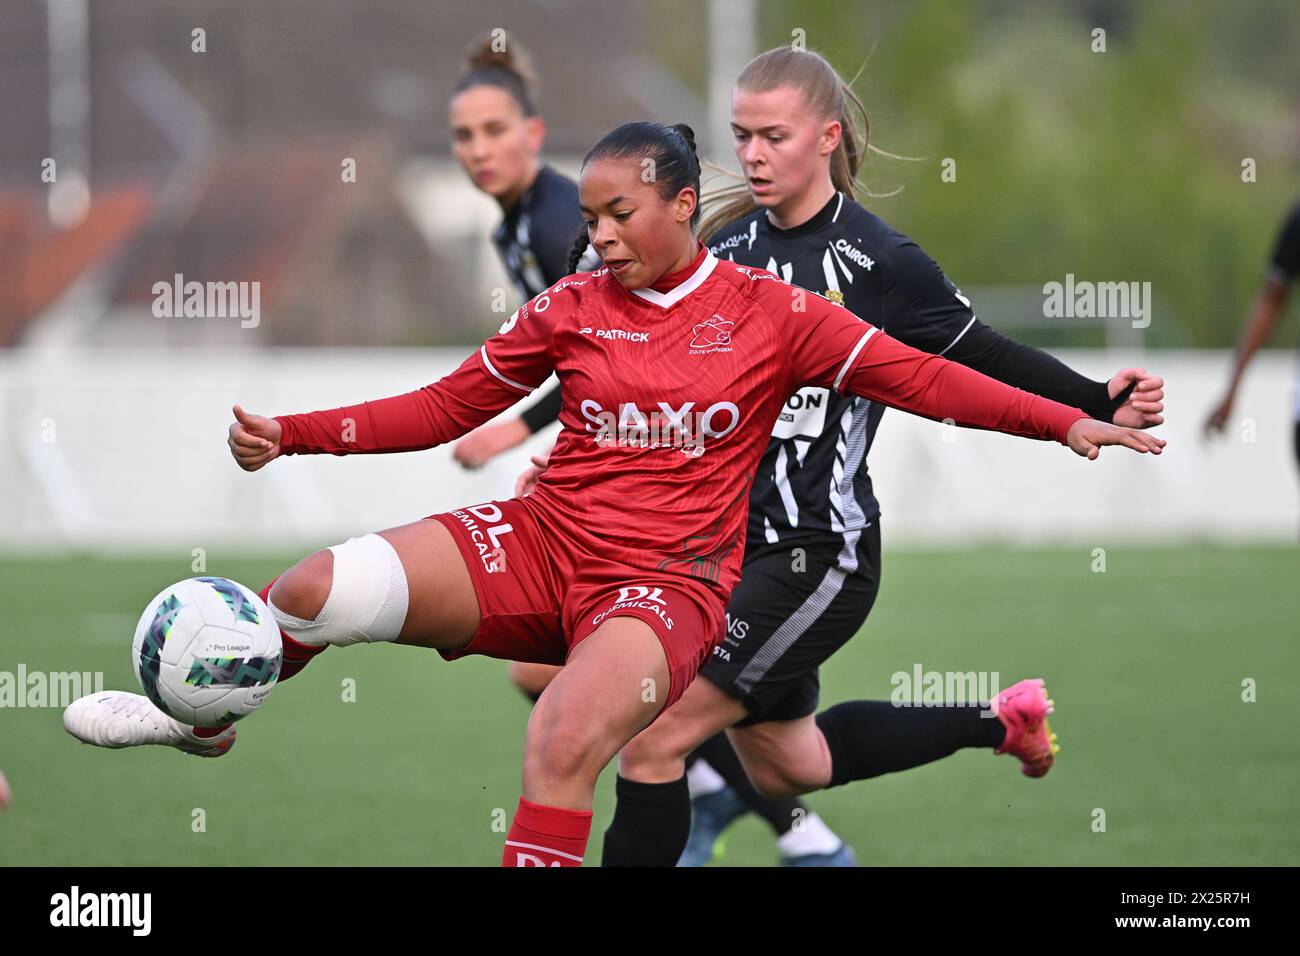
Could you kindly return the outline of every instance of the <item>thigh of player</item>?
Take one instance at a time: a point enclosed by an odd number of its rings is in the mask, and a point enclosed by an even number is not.
[[[447,649],[462,647],[469,642],[480,622],[479,605],[470,573],[450,531],[436,520],[427,518],[420,521],[378,532],[397,552],[407,576],[408,600],[407,616],[396,643]]]
[[[644,571],[593,558],[587,560],[566,589],[564,624],[571,650],[567,664],[542,694],[529,722],[524,790],[548,793],[570,807],[622,746],[666,713],[673,713],[721,633],[722,603],[698,586],[674,576]]]
[[[309,629],[325,643],[355,644],[358,640],[404,643],[437,648],[454,648],[465,644],[478,626],[479,608],[467,566],[447,529],[434,520],[424,520],[351,539],[340,545],[312,553],[276,578],[268,594],[283,627]]]
[[[843,543],[811,543],[793,550],[786,548],[768,550],[747,561],[727,611],[727,633],[700,675],[743,704],[747,715],[739,723],[747,725],[767,720],[789,721],[815,713],[819,700],[818,667],[862,628],[880,586],[880,536],[876,521],[862,531],[849,551]]]
[[[747,713],[742,703],[708,680],[696,679],[686,689],[678,701],[624,747],[620,755],[620,775],[626,779],[644,783],[667,783],[679,779],[685,771],[685,758],[705,741],[744,718]]]
[[[664,704],[657,689],[669,687],[669,663],[660,640],[646,622],[630,617],[613,617],[603,623],[573,649],[568,662],[547,686],[530,715],[526,734],[523,781],[525,798],[537,804],[589,810],[597,777],[621,746],[654,720]]]
[[[514,661],[558,665],[564,663],[568,649],[561,625],[562,584],[574,561],[563,542],[547,537],[521,498],[483,503],[432,516],[456,551],[458,561],[449,561],[434,573],[448,573],[453,565],[458,597],[468,596],[460,608],[458,644],[434,644],[445,659],[452,660],[469,655],[482,655]],[[447,612],[434,601],[424,607],[427,621]]]

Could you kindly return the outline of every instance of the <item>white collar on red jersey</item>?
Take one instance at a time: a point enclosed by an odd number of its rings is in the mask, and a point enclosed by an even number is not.
[[[701,286],[712,272],[718,261],[711,251],[706,250],[704,260],[690,277],[666,293],[661,293],[649,288],[630,290],[633,294],[652,304],[667,309]]]

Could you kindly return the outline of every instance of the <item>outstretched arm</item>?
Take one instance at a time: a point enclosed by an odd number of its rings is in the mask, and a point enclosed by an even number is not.
[[[474,355],[446,377],[421,389],[398,396],[330,410],[276,417],[283,430],[282,454],[338,454],[402,452],[428,449],[460,437],[517,402],[528,390],[524,385],[513,386],[490,374],[483,365],[481,355]]]
[[[394,397],[328,410],[268,419],[248,415],[235,406],[236,422],[230,429],[230,448],[240,466],[251,472],[281,454],[348,454],[411,451],[429,448],[456,439],[503,411],[536,388],[554,369],[550,348],[554,317],[564,308],[546,301],[542,314],[534,314],[531,301],[513,314],[487,342],[448,376],[424,388]]]
[[[233,409],[236,421],[230,428],[228,443],[237,462],[246,470],[254,471],[280,455],[303,454],[357,454],[414,451],[430,448],[457,438],[516,402],[526,392],[494,380],[476,365],[480,359],[474,355],[450,375],[419,390],[389,398],[334,409],[268,418],[250,414],[237,405]]]
[[[1096,458],[1100,444],[1123,444],[1140,451],[1159,451],[1165,442],[1133,430],[1091,420],[1084,411],[1005,385],[964,366],[903,344],[840,306],[819,297],[800,299],[800,310],[793,309],[786,285],[763,274],[755,278],[755,296],[788,337],[791,391],[806,384],[832,388],[840,394],[851,393],[932,419],[949,420],[970,427],[996,430],[1027,437],[1056,440],[1089,458]]]
[[[1052,355],[1003,335],[974,318],[969,328],[944,356],[1004,383],[1085,411],[1093,419],[1131,427],[1147,428],[1163,423],[1163,380],[1140,368],[1124,368],[1105,382],[1096,382],[1079,373]]]
[[[851,292],[844,303],[851,311],[907,345],[955,361],[1006,384],[1082,410],[1095,419],[1133,427],[1150,427],[1163,423],[1163,381],[1139,368],[1125,368],[1106,381],[1098,382],[1082,375],[1050,354],[1007,337],[979,321],[968,298],[946,277],[936,262],[911,241],[899,236],[899,242],[882,247],[879,266],[888,279],[883,297],[864,289]]]
[[[1019,436],[1059,441],[1085,457],[1096,458],[1101,445],[1122,444],[1141,452],[1160,452],[1165,442],[1136,431],[1090,419],[1084,411],[1011,387],[954,362],[910,348],[869,326],[860,341],[860,355],[847,361],[836,390],[855,394],[933,419],[950,420],[967,427],[995,430]]]

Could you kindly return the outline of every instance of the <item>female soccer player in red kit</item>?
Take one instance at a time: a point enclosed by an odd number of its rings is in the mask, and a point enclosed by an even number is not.
[[[240,466],[253,472],[283,454],[408,452],[452,441],[511,405],[555,372],[563,385],[562,432],[532,495],[451,511],[314,553],[281,575],[264,592],[285,637],[285,678],[331,644],[386,641],[431,647],[449,659],[473,654],[566,664],[535,706],[526,733],[522,796],[506,840],[503,865],[579,865],[590,829],[592,795],[599,773],[624,745],[678,699],[721,636],[724,607],[739,575],[753,472],[788,395],[805,384],[834,388],[930,417],[1062,443],[1090,459],[1111,444],[1159,453],[1163,440],[1087,418],[1085,413],[996,382],[968,369],[902,345],[836,304],[788,285],[770,273],[717,259],[694,238],[700,170],[690,128],[631,122],[611,132],[587,154],[579,183],[583,214],[605,269],[561,281],[517,311],[486,344],[447,377],[414,393],[327,411],[265,419],[236,408],[228,442]],[[207,738],[210,748],[227,746],[233,727]],[[95,722],[75,715],[64,722],[73,733]]]
[[[587,241],[585,227],[571,263],[570,249],[582,220],[577,184],[555,170],[542,157],[545,127],[538,105],[536,76],[529,56],[515,37],[502,45],[495,36],[470,48],[465,73],[455,86],[448,107],[454,155],[476,187],[496,200],[503,217],[491,237],[522,304],[537,296],[569,274],[593,270],[601,264]],[[692,779],[708,779],[712,765],[728,786],[714,796],[709,806],[725,805],[754,811],[769,820],[805,819],[814,826],[823,822],[798,800],[768,800],[749,787],[743,770],[724,733],[704,742],[692,756]],[[453,458],[467,468],[479,468],[495,455],[517,445],[558,419],[561,409],[560,389],[556,384],[519,415],[504,415],[460,438],[453,447]],[[533,703],[559,669],[551,665],[509,661],[509,679]],[[807,853],[783,852],[783,862],[804,866],[824,858]]]

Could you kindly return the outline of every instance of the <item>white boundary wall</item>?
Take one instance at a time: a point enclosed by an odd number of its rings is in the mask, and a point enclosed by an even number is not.
[[[252,475],[236,468],[225,445],[232,402],[263,415],[330,407],[415,389],[452,370],[470,349],[444,350],[99,351],[66,353],[27,349],[0,355],[0,551],[7,553],[171,551],[243,552],[313,548],[459,506],[509,496],[529,452],[550,445],[538,438],[474,474],[453,464],[447,447],[406,455],[286,458]],[[958,546],[998,540],[1042,544],[1072,542],[1098,547],[1114,541],[1169,543],[1194,539],[1294,542],[1300,525],[1300,488],[1291,446],[1294,363],[1288,352],[1267,352],[1252,366],[1230,437],[1210,446],[1200,441],[1199,425],[1227,376],[1227,352],[1151,352],[1143,361],[1166,378],[1170,423],[1159,431],[1171,444],[1160,459],[1108,448],[1098,462],[1086,462],[1059,446],[942,426],[894,411],[887,413],[870,459],[891,543]],[[1126,363],[1106,352],[1057,353],[1085,373],[1101,379]]]

